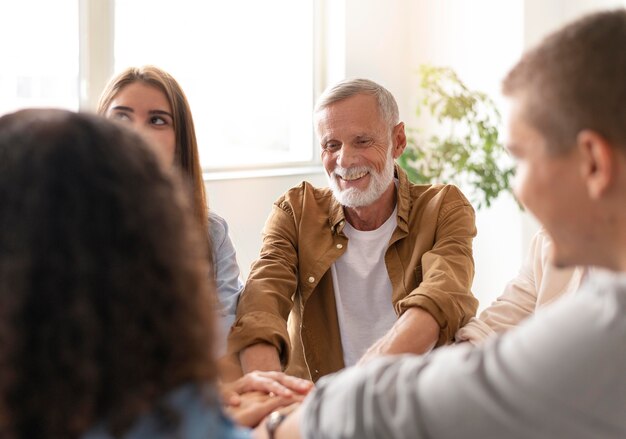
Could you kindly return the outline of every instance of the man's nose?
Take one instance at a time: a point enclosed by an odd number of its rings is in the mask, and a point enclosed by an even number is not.
[[[340,167],[344,168],[348,168],[357,164],[358,154],[357,150],[349,144],[343,144],[339,152],[337,159],[337,163]]]

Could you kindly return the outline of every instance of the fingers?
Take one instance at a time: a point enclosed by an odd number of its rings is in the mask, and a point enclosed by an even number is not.
[[[250,390],[264,391],[268,393],[272,392],[280,396],[291,396],[295,393],[300,394],[307,394],[313,386],[312,382],[287,375],[281,372],[269,371],[255,371],[245,375],[242,379],[242,386],[241,391],[252,391]]]
[[[222,391],[222,400],[225,405],[230,406],[236,406],[240,405],[241,401],[241,399],[240,395],[236,392],[232,390],[226,390]]]
[[[293,403],[293,399],[286,399],[278,397],[267,397],[264,399],[250,402],[241,407],[227,409],[227,411],[235,421],[241,425],[247,426],[252,428],[258,425],[264,417],[276,409],[290,405]]]
[[[279,372],[258,372],[261,374],[267,374],[268,377],[283,385],[285,387],[289,389],[298,393],[305,394],[309,392],[313,387],[313,383],[307,380],[302,379]]]
[[[281,372],[275,372],[271,371],[267,372],[256,371],[249,374],[254,386],[255,385],[262,386],[262,389],[256,388],[253,390],[264,390],[268,392],[272,392],[280,396],[292,396],[294,393],[306,395],[313,388],[313,384],[309,381],[287,375]]]

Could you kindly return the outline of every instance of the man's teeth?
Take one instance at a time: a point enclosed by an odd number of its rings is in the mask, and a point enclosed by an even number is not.
[[[350,181],[355,180],[361,178],[367,174],[367,170],[356,174],[352,174],[340,177],[345,181]]]

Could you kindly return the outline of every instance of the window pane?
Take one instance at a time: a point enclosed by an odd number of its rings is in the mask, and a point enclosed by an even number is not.
[[[2,41],[2,69],[0,69],[0,114],[26,107],[60,107],[74,110],[78,110],[78,0],[21,0],[6,3],[0,14],[0,41]]]
[[[205,168],[228,167],[243,167],[252,165],[309,161],[312,157],[312,134],[311,111],[313,103],[313,17],[314,9],[313,0],[237,0],[202,2],[194,0],[179,0],[175,2],[160,0],[117,0],[115,4],[115,72],[132,65],[154,64],[170,72],[180,83],[188,97],[194,117],[202,161]]]

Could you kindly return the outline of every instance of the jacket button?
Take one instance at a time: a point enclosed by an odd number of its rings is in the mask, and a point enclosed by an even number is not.
[[[312,276],[311,275],[308,279],[309,284],[310,283],[314,283],[315,282],[315,278]]]
[[[338,249],[342,249],[343,247],[344,246],[340,243],[336,245],[337,250]]]

